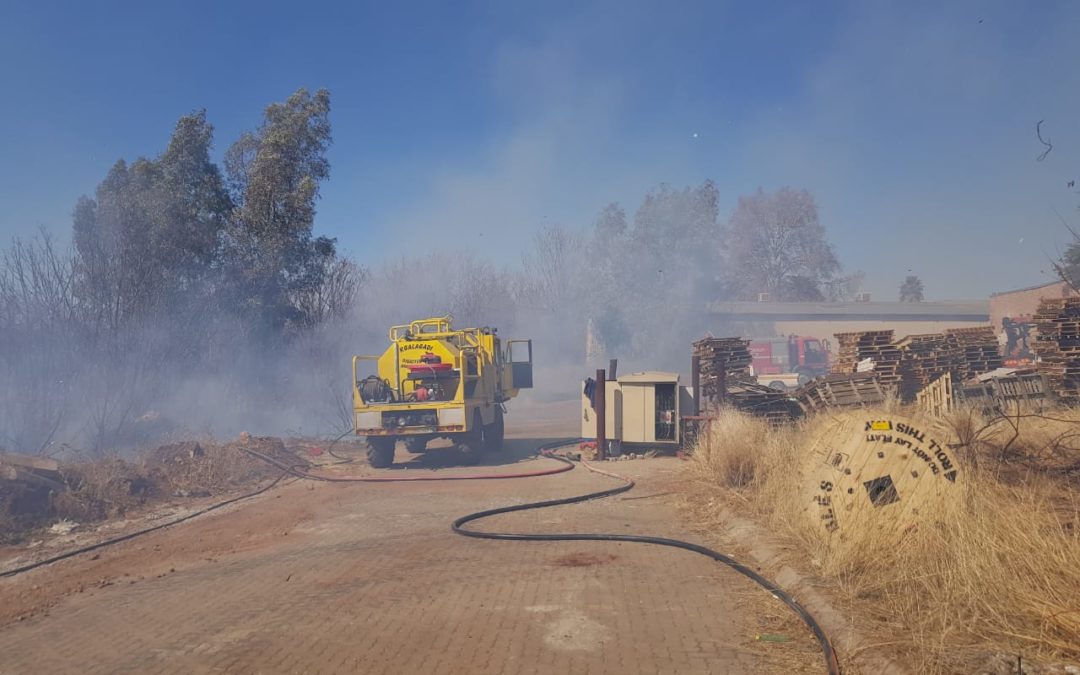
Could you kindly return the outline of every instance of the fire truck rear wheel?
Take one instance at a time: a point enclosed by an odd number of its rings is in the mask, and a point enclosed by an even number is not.
[[[486,445],[486,428],[482,424],[482,420],[478,410],[474,415],[472,428],[465,434],[460,437],[457,444],[462,455],[465,464],[472,465],[479,462]]]
[[[498,452],[502,451],[505,431],[503,413],[501,407],[496,407],[493,423],[485,427],[485,451],[492,452]]]
[[[376,468],[387,468],[393,465],[395,446],[395,439],[391,437],[369,437],[367,440],[368,445],[367,456],[368,461],[371,467]]]

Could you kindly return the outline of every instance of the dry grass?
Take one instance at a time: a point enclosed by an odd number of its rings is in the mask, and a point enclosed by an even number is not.
[[[1023,653],[1025,660],[1080,661],[1080,504],[1063,468],[1078,457],[1069,442],[1080,429],[1080,413],[1057,413],[1056,421],[1030,417],[1003,423],[966,410],[947,421],[963,459],[967,480],[957,483],[954,498],[915,523],[888,527],[872,517],[846,522],[841,536],[829,535],[808,516],[807,442],[831,421],[827,418],[811,419],[798,428],[774,430],[757,420],[734,413],[724,413],[697,447],[692,464],[697,503],[728,504],[759,518],[805,553],[819,575],[836,581],[852,612],[865,617],[881,643],[889,645],[920,672],[968,672],[993,653]],[[884,411],[867,411],[862,417],[879,417]]]

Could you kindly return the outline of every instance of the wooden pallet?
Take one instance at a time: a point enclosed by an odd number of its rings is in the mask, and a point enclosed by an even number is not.
[[[866,407],[880,404],[885,401],[886,393],[875,375],[871,374],[832,374],[813,380],[800,388],[795,397],[805,412],[817,411],[830,408]]]
[[[795,419],[798,407],[785,392],[778,391],[765,386],[750,382],[735,382],[728,387],[726,401],[733,407],[741,412],[765,419],[774,426],[781,426],[789,423]]]
[[[953,410],[955,401],[954,396],[952,373],[945,373],[917,393],[916,398],[918,406],[926,412],[939,417]]]
[[[1046,380],[1035,368],[991,377],[984,380],[965,383],[961,389],[961,394],[964,399],[970,401],[995,401],[999,403],[1030,402],[1038,403],[1044,401],[1046,397]]]

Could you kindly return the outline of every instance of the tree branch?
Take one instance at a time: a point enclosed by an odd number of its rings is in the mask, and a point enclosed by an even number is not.
[[[1036,126],[1037,137],[1039,141],[1046,149],[1037,157],[1036,161],[1040,162],[1044,160],[1051,150],[1052,151],[1053,147],[1049,139],[1044,139],[1041,134],[1041,126],[1044,122],[1044,120],[1040,120]]]

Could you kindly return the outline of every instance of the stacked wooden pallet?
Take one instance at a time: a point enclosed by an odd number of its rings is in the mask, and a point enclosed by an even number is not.
[[[872,361],[871,372],[876,375],[881,387],[896,388],[900,381],[899,367],[902,353],[893,343],[893,330],[884,330],[835,334],[838,347],[838,357],[833,369],[833,373],[848,374],[860,372],[861,364]]]
[[[752,380],[748,370],[752,362],[752,357],[748,349],[749,341],[739,338],[714,338],[710,337],[699,340],[693,344],[693,353],[699,360],[701,394],[704,404],[712,403],[720,400],[721,372],[725,382],[730,384]]]
[[[730,382],[727,388],[727,396],[725,400],[734,408],[747,414],[764,418],[774,426],[779,426],[789,423],[797,416],[799,407],[786,393],[748,381]]]
[[[988,326],[969,328],[947,329],[944,334],[953,341],[962,361],[959,376],[962,381],[970,379],[978,375],[996,370],[1004,365],[998,341],[992,326]]]
[[[1039,358],[1038,370],[1045,378],[1050,392],[1061,400],[1080,404],[1080,297],[1043,299],[1034,317],[1038,333],[1035,340],[1035,351]]]
[[[865,374],[830,374],[813,380],[799,389],[795,396],[804,411],[809,412],[831,408],[864,407],[883,403],[886,397],[885,393],[875,376],[870,373]]]
[[[933,382],[945,375],[955,376],[963,369],[963,362],[956,342],[943,334],[923,334],[907,336],[894,345],[901,351],[900,373],[901,381],[900,394],[904,401],[914,401],[919,393]]]

